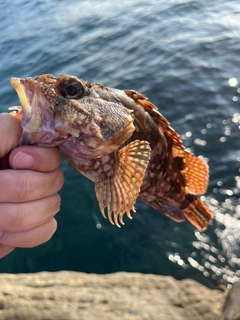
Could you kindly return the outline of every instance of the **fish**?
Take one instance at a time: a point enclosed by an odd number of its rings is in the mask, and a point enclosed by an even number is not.
[[[10,82],[18,94],[21,106],[10,108],[12,113],[21,120],[22,135],[18,145],[34,145],[42,147],[58,147],[63,155],[70,164],[84,176],[95,183],[95,191],[101,213],[106,218],[113,224],[119,227],[124,224],[123,217],[132,218],[132,212],[136,212],[135,205],[137,198],[178,223],[187,219],[196,229],[205,230],[214,216],[209,208],[202,202],[199,196],[206,192],[208,184],[209,170],[208,165],[204,158],[196,156],[185,148],[178,133],[171,127],[169,122],[145,96],[133,90],[121,90],[86,81],[79,77],[65,74],[56,77],[50,74],[44,74],[35,77],[19,78],[11,78]]]

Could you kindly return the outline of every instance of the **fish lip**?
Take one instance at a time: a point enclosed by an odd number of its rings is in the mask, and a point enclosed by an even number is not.
[[[38,104],[37,94],[37,90],[32,83],[26,79],[15,78],[11,78],[10,81],[11,85],[13,86],[17,93],[21,104],[23,113],[22,122],[22,126],[25,131],[32,133],[37,133],[41,131],[42,124],[41,117],[41,109]]]

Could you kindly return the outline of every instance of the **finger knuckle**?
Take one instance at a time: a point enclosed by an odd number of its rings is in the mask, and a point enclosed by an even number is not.
[[[50,222],[49,223],[49,231],[47,235],[46,233],[46,237],[45,242],[50,240],[55,232],[57,228],[57,222],[55,218],[52,218]]]
[[[35,247],[46,242],[50,240],[55,232],[57,227],[57,223],[55,218],[53,218],[50,220],[43,226],[41,227],[43,228],[41,232],[39,233],[42,234],[38,237],[35,237],[30,240],[32,241],[27,241],[26,243],[26,247],[31,248]]]
[[[17,200],[17,201],[22,202],[28,201],[27,200],[29,196],[30,191],[30,187],[28,181],[23,177],[22,177],[16,180],[16,188],[17,192],[16,192],[15,196]]]
[[[22,206],[20,204],[16,204],[13,206],[13,210],[11,212],[9,224],[10,224],[10,229],[12,230],[16,230],[20,228],[18,227],[22,225]]]
[[[63,187],[64,181],[64,175],[61,169],[59,169],[59,168],[55,170],[55,180],[58,191]]]
[[[56,194],[52,196],[51,199],[51,207],[50,205],[49,209],[52,215],[55,215],[60,210],[61,198],[59,194]]]

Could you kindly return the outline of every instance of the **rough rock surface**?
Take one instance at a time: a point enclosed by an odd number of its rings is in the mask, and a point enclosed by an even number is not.
[[[171,277],[133,273],[119,273],[103,275],[79,273],[75,272],[62,271],[54,273],[45,272],[34,274],[0,274],[0,320],[7,320],[88,320],[148,320],[207,320],[215,320],[220,316],[228,290],[211,290],[192,280],[177,281]]]
[[[219,320],[240,320],[240,282],[237,282],[233,284],[233,286],[228,295],[224,306],[222,315],[220,316]]]

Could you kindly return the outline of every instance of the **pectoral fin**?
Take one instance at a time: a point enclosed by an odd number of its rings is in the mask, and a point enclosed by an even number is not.
[[[96,194],[102,214],[106,217],[103,209],[107,208],[107,214],[110,222],[120,227],[119,222],[124,225],[123,216],[125,212],[131,220],[130,210],[135,211],[134,206],[141,187],[142,183],[149,161],[151,153],[151,149],[149,143],[146,141],[141,141],[137,140],[117,151],[116,156],[113,173],[110,177],[106,174],[103,173],[96,182],[95,189]]]

